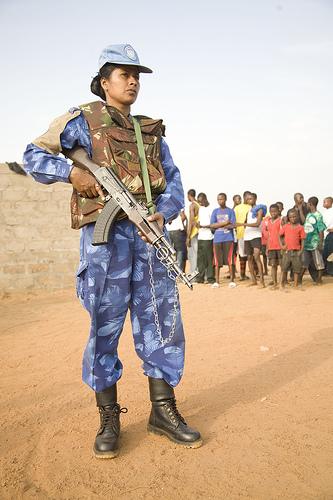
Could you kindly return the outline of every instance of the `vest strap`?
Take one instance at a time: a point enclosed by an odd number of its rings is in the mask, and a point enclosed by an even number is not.
[[[152,200],[151,189],[148,170],[145,152],[143,142],[141,131],[140,124],[136,117],[132,117],[133,119],[134,130],[135,132],[138,149],[141,171],[147,202],[146,205],[148,209],[150,214],[155,213],[156,209],[155,205]]]

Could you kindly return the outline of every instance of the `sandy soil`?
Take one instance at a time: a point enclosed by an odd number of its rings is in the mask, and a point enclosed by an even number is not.
[[[333,282],[327,282],[321,287],[315,287],[307,280],[304,292],[286,292],[252,289],[242,284],[233,290],[223,286],[217,290],[198,284],[192,293],[181,285],[182,305],[187,334],[187,361],[184,379],[177,391],[179,406],[190,423],[201,430],[205,446],[195,450],[179,448],[162,437],[147,435],[146,424],[149,408],[146,379],[141,373],[140,362],[135,355],[128,321],[122,338],[120,353],[126,369],[119,385],[120,403],[130,410],[122,416],[121,454],[117,459],[101,461],[92,457],[91,448],[99,422],[93,394],[81,381],[81,355],[85,344],[89,320],[71,290],[42,295],[38,294],[2,300],[0,313],[1,393],[0,411],[1,433],[0,477],[1,499],[39,498],[44,499],[91,499],[106,498],[147,499],[240,498],[267,499],[333,499],[333,311],[332,304]]]

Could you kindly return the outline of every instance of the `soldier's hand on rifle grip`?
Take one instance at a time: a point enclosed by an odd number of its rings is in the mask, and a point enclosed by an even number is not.
[[[104,195],[103,191],[101,187],[97,182],[94,176],[81,168],[74,166],[73,167],[70,173],[69,179],[73,186],[77,191],[80,196],[87,198],[94,198],[100,196],[104,199]]]
[[[147,219],[150,222],[156,222],[158,225],[161,231],[163,231],[164,226],[165,222],[165,219],[162,213],[158,212],[157,212],[154,214],[149,216]],[[138,233],[140,237],[141,237],[143,241],[148,242],[147,238],[139,231]]]

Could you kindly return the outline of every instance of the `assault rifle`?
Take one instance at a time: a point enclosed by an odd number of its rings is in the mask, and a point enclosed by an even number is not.
[[[63,154],[70,159],[79,167],[92,173],[107,194],[104,199],[105,203],[104,207],[97,220],[95,225],[92,245],[101,245],[107,243],[109,232],[120,211],[123,210],[127,215],[129,220],[134,223],[140,232],[155,249],[157,257],[160,261],[167,269],[171,278],[175,280],[178,278],[191,289],[193,288],[191,281],[197,276],[197,272],[187,274],[181,270],[176,261],[176,252],[167,239],[157,223],[148,221],[149,211],[142,201],[137,201],[127,188],[114,173],[111,168],[101,167],[91,160],[85,150],[81,146],[70,150],[63,150]]]

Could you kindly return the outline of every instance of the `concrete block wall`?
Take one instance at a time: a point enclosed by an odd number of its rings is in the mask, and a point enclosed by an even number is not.
[[[70,229],[70,198],[72,190],[71,185],[60,183],[45,185],[35,182],[31,177],[19,175],[9,170],[7,164],[0,164],[0,293],[21,292],[27,290],[49,289],[53,290],[75,285],[75,273],[79,260],[79,241],[80,231]]]

